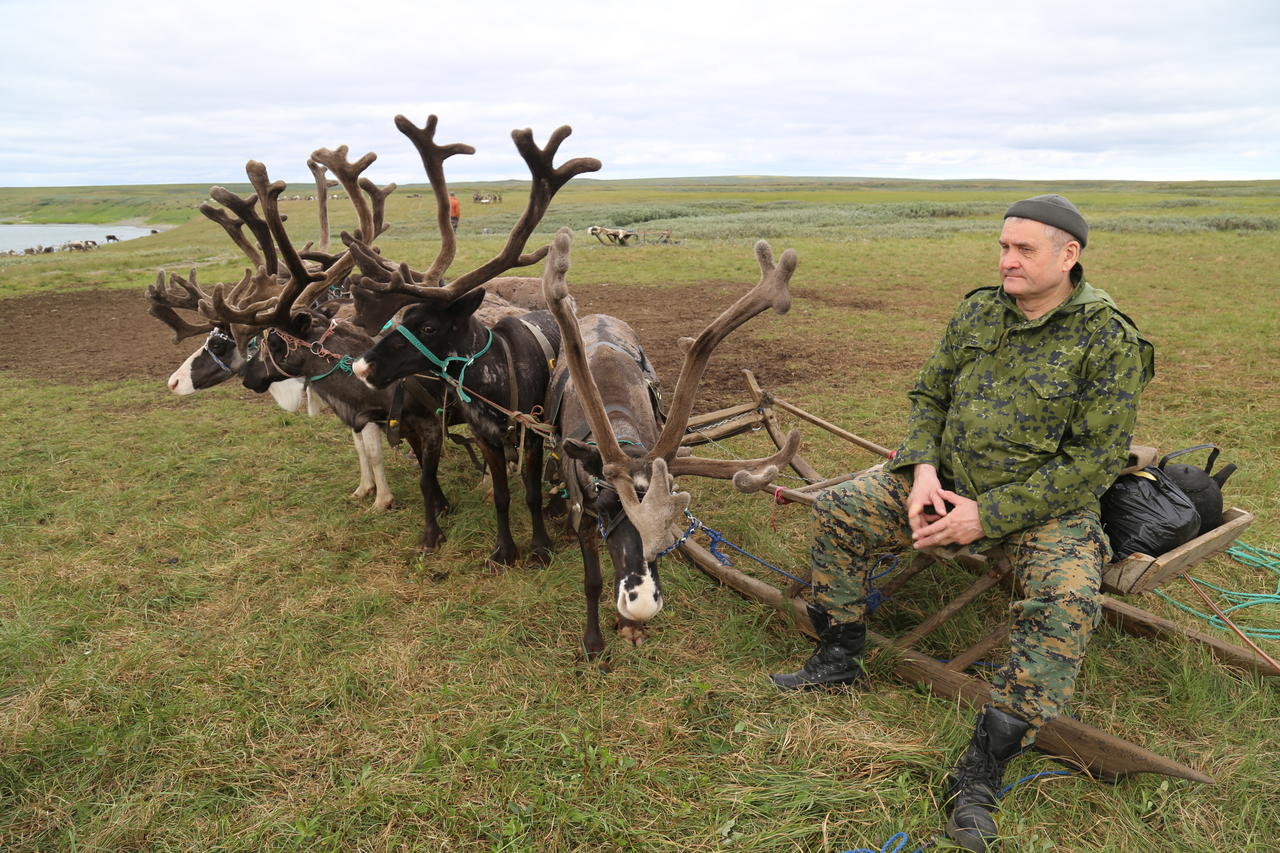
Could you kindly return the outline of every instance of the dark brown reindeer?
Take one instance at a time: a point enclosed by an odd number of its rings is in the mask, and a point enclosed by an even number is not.
[[[429,270],[418,274],[402,264],[385,282],[362,279],[362,283],[375,289],[412,294],[419,302],[401,310],[389,330],[354,366],[356,374],[374,387],[383,387],[402,377],[422,373],[445,377],[455,386],[463,414],[483,454],[493,480],[497,542],[488,562],[492,565],[512,565],[519,554],[509,524],[510,491],[505,470],[508,449],[522,460],[522,479],[532,523],[531,561],[546,562],[552,546],[541,515],[543,434],[528,426],[537,420],[559,345],[559,330],[549,312],[536,311],[516,319],[506,319],[488,329],[474,316],[484,297],[482,286],[507,270],[532,264],[546,256],[547,246],[526,255],[523,248],[558,190],[576,175],[601,168],[595,158],[576,158],[556,168],[553,157],[571,130],[566,126],[555,130],[544,149],[537,148],[529,129],[513,131],[512,137],[532,176],[529,202],[498,254],[446,285],[442,283],[456,251],[456,239],[447,217],[443,160],[455,153],[473,153],[469,145],[438,146],[434,141],[435,115],[420,129],[400,115],[395,122],[419,150],[437,201],[441,249]]]
[[[762,275],[758,285],[713,321],[688,348],[665,424],[650,389],[657,381],[630,326],[613,316],[593,315],[577,319],[566,282],[572,233],[564,227],[556,236],[544,274],[544,296],[562,331],[562,360],[552,387],[556,388],[565,371],[569,376],[557,417],[562,444],[562,472],[570,494],[570,510],[583,555],[587,619],[583,642],[587,657],[596,657],[604,648],[597,612],[602,583],[599,561],[599,538],[604,537],[615,572],[614,598],[618,614],[617,633],[635,645],[645,639],[644,623],[663,607],[657,559],[677,542],[691,495],[675,492],[673,477],[682,474],[732,479],[740,491],[753,491],[768,483],[798,450],[799,432],[793,430],[779,452],[768,458],[749,460],[717,460],[678,455],[699,384],[713,350],[726,335],[769,307],[783,314],[789,309],[789,281],[797,263],[794,250],[787,250],[775,267],[769,246],[762,241],[755,248]]]

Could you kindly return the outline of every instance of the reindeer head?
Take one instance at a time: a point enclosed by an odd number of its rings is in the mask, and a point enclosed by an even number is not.
[[[641,537],[645,561],[651,562],[677,542],[691,496],[674,491],[674,476],[686,474],[733,479],[739,490],[750,491],[767,483],[798,449],[799,433],[793,430],[779,453],[757,460],[715,460],[677,455],[699,384],[713,350],[729,333],[769,307],[782,314],[790,307],[788,284],[796,265],[795,250],[787,250],[775,266],[769,245],[763,241],[756,244],[756,256],[761,269],[761,282],[703,330],[687,351],[667,420],[654,446],[642,454],[624,451],[616,437],[601,392],[592,375],[566,281],[573,232],[563,227],[555,238],[544,275],[544,296],[562,331],[562,357],[568,365],[598,450],[567,445],[565,451],[585,460],[598,453],[601,476],[616,495],[623,510]]]
[[[443,160],[455,153],[474,153],[473,148],[459,144],[443,146],[434,142],[436,116],[430,116],[424,128],[417,128],[403,116],[396,117],[397,127],[416,144],[437,200],[438,221],[442,237],[440,251],[428,270],[417,273],[404,264],[394,268],[361,248],[358,240],[351,241],[364,273],[358,285],[377,291],[407,295],[419,303],[400,310],[385,328],[379,341],[355,364],[356,374],[375,387],[383,387],[399,378],[418,372],[442,373],[448,360],[476,354],[486,343],[470,320],[484,299],[482,285],[511,268],[527,266],[545,258],[548,246],[526,254],[524,247],[558,189],[579,173],[599,170],[601,163],[593,158],[575,158],[556,168],[553,161],[560,145],[572,132],[566,125],[555,130],[544,149],[538,149],[528,128],[511,132],[516,147],[529,168],[532,179],[528,204],[498,254],[444,286],[443,279],[456,253],[456,237],[448,221],[447,189],[443,174]]]

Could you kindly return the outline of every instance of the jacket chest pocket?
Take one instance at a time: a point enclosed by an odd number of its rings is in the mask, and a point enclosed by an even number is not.
[[[1044,452],[1055,452],[1067,432],[1078,392],[1079,379],[1067,370],[1040,367],[1030,368],[1023,377],[1011,380],[1015,411],[1006,426],[1005,437],[1008,441]]]

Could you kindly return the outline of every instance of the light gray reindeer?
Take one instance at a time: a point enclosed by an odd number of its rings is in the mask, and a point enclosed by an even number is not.
[[[776,266],[767,242],[755,245],[762,280],[690,342],[665,425],[650,388],[657,384],[634,331],[625,322],[607,315],[591,315],[578,320],[566,283],[572,232],[563,227],[555,238],[544,273],[544,296],[562,331],[561,361],[551,387],[567,380],[557,418],[563,476],[571,496],[570,507],[583,557],[587,617],[583,643],[588,658],[597,657],[605,646],[599,627],[598,605],[602,584],[598,555],[600,538],[604,538],[614,566],[618,634],[635,645],[645,638],[644,623],[656,615],[663,606],[657,559],[677,542],[690,501],[689,492],[675,492],[673,476],[687,474],[733,480],[739,491],[752,492],[768,483],[798,450],[800,434],[793,429],[779,452],[768,458],[749,460],[717,460],[678,455],[700,382],[714,348],[732,331],[769,307],[784,314],[790,305],[788,284],[796,264],[796,253],[788,248]]]

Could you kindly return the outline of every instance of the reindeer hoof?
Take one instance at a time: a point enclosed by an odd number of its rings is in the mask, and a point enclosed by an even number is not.
[[[513,565],[518,557],[518,552],[513,550],[510,552],[505,552],[500,549],[494,551],[489,557],[486,562],[486,567],[487,571],[494,573],[502,572]]]
[[[616,630],[619,637],[634,646],[639,646],[643,644],[647,638],[647,634],[645,629],[642,625],[636,624],[624,624],[620,623]]]
[[[426,537],[421,539],[416,548],[416,552],[422,556],[428,555],[436,552],[446,539],[442,534],[432,538]]]
[[[552,551],[549,547],[539,546],[532,549],[527,559],[527,563],[532,566],[545,567],[550,563]]]

